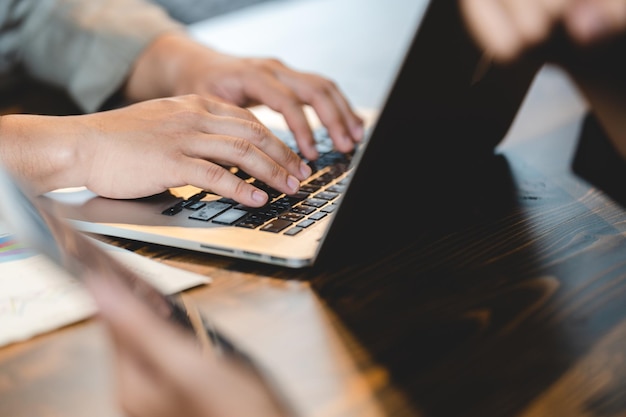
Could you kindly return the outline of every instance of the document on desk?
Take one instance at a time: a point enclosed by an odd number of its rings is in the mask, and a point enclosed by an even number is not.
[[[37,253],[17,242],[12,235],[3,232],[0,225],[0,346],[28,339],[34,336],[86,319],[95,313],[95,306],[83,285],[43,255]],[[99,242],[110,253],[164,293],[171,294],[210,282],[210,278],[173,267],[114,246]]]

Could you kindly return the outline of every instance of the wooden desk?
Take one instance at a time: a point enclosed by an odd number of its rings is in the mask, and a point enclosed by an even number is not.
[[[186,298],[198,304],[234,337],[277,373],[310,416],[614,416],[626,414],[626,367],[623,355],[626,345],[626,240],[626,211],[570,172],[570,162],[579,119],[585,106],[560,72],[549,67],[539,75],[512,130],[500,148],[510,169],[515,205],[491,219],[464,227],[428,243],[416,242],[386,258],[333,270],[291,270],[125,241],[114,242],[150,257],[213,277],[213,285],[186,293]],[[357,105],[376,106],[383,95],[380,89],[368,87],[390,76],[393,61],[409,31],[417,1],[304,0],[266,4],[192,28],[200,39],[237,52],[277,55],[294,66],[318,70],[336,78]],[[118,416],[112,398],[109,345],[100,325],[92,319],[0,350],[0,415],[13,417],[98,416]],[[355,61],[364,77],[349,76]],[[296,45],[284,33],[298,33]]]

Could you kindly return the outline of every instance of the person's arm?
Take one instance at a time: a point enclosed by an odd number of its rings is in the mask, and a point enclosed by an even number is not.
[[[35,190],[41,193],[64,187],[85,186],[100,195],[113,198],[143,197],[164,191],[171,187],[193,185],[234,199],[243,204],[256,207],[263,205],[269,200],[267,194],[231,173],[227,167],[237,166],[276,189],[291,195],[299,189],[299,182],[310,175],[312,169],[255,118],[248,110],[195,95],[177,97],[152,100],[109,111],[85,115],[65,116],[7,115],[0,117],[0,164],[19,178],[32,184]]]
[[[506,65],[527,57],[553,63],[561,67],[568,73],[588,102],[590,110],[598,119],[618,153],[626,160],[626,1],[622,0],[459,0],[468,30],[478,44],[497,64]]]
[[[127,98],[136,101],[161,96],[194,93],[211,96],[239,106],[264,104],[281,113],[292,131],[304,157],[315,160],[318,156],[313,137],[303,109],[304,104],[312,106],[339,151],[350,152],[363,137],[363,121],[356,114],[346,98],[335,83],[320,75],[295,71],[276,59],[237,57],[210,48],[195,41],[183,33],[169,33],[158,37],[139,57],[129,77],[125,90]]]
[[[363,124],[337,86],[330,80],[322,76],[295,71],[274,59],[234,57],[195,42],[180,25],[168,17],[164,10],[144,0],[25,0],[30,10],[24,14],[19,51],[24,65],[33,76],[65,88],[86,113],[98,110],[109,97],[121,90],[128,101],[133,102],[160,97],[194,93],[211,96],[239,106],[264,104],[283,114],[304,156],[310,160],[318,157],[312,133],[303,110],[303,105],[311,105],[327,129],[338,151],[349,152],[363,137]]]
[[[626,30],[626,2],[622,0],[459,0],[461,9],[470,32],[488,56],[499,62],[509,62],[518,58],[529,50],[548,41],[558,27],[562,27],[573,43],[582,46],[588,46],[611,37]]]
[[[290,415],[274,392],[241,364],[214,355],[201,353],[197,342],[189,335],[157,315],[127,291],[112,277],[92,277],[87,278],[87,284],[99,308],[99,316],[105,324],[111,337],[116,368],[116,391],[120,406],[126,415],[134,417],[282,417]]]

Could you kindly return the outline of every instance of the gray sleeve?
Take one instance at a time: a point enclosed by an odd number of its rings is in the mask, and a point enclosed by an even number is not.
[[[170,18],[163,9],[144,0],[20,0],[32,4],[20,26],[18,59],[32,76],[65,89],[85,112],[95,112],[113,94],[121,87],[128,75],[135,60],[145,47],[159,34],[173,30],[184,30],[184,26]]]

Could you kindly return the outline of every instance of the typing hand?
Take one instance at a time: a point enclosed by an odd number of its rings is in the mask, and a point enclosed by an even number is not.
[[[11,115],[3,117],[1,129],[4,138],[3,149],[7,149],[5,166],[20,177],[33,182],[41,193],[55,188],[84,185],[97,194],[112,198],[135,198],[159,193],[171,187],[190,185],[209,190],[249,206],[261,206],[269,200],[267,194],[229,172],[224,166],[237,166],[275,189],[288,194],[294,194],[299,189],[299,182],[309,176],[312,170],[292,151],[257,120],[249,110],[193,95],[162,99],[157,99],[110,111],[78,116],[54,117]]]
[[[282,114],[295,137],[300,150],[307,159],[314,160],[318,156],[312,132],[303,110],[304,105],[311,105],[327,129],[338,151],[350,152],[363,137],[363,121],[357,116],[344,96],[333,82],[321,76],[296,71],[273,59],[241,58],[228,55],[210,49],[181,34],[167,34],[156,40],[140,58],[127,85],[126,93],[130,99],[139,100],[156,95],[176,95],[194,93],[216,97],[229,103],[240,106],[263,104]]]
[[[278,417],[288,415],[274,401],[263,385],[238,364],[210,354],[202,354],[196,341],[192,336],[157,315],[137,299],[116,280],[92,276],[85,280],[99,308],[99,316],[104,322],[111,336],[115,355],[117,393],[120,406],[129,417],[247,417]]]
[[[548,39],[555,25],[563,25],[573,41],[581,45],[587,45],[626,30],[626,1],[622,0],[459,0],[467,25],[479,44],[496,60],[506,62],[514,59],[528,49]]]

